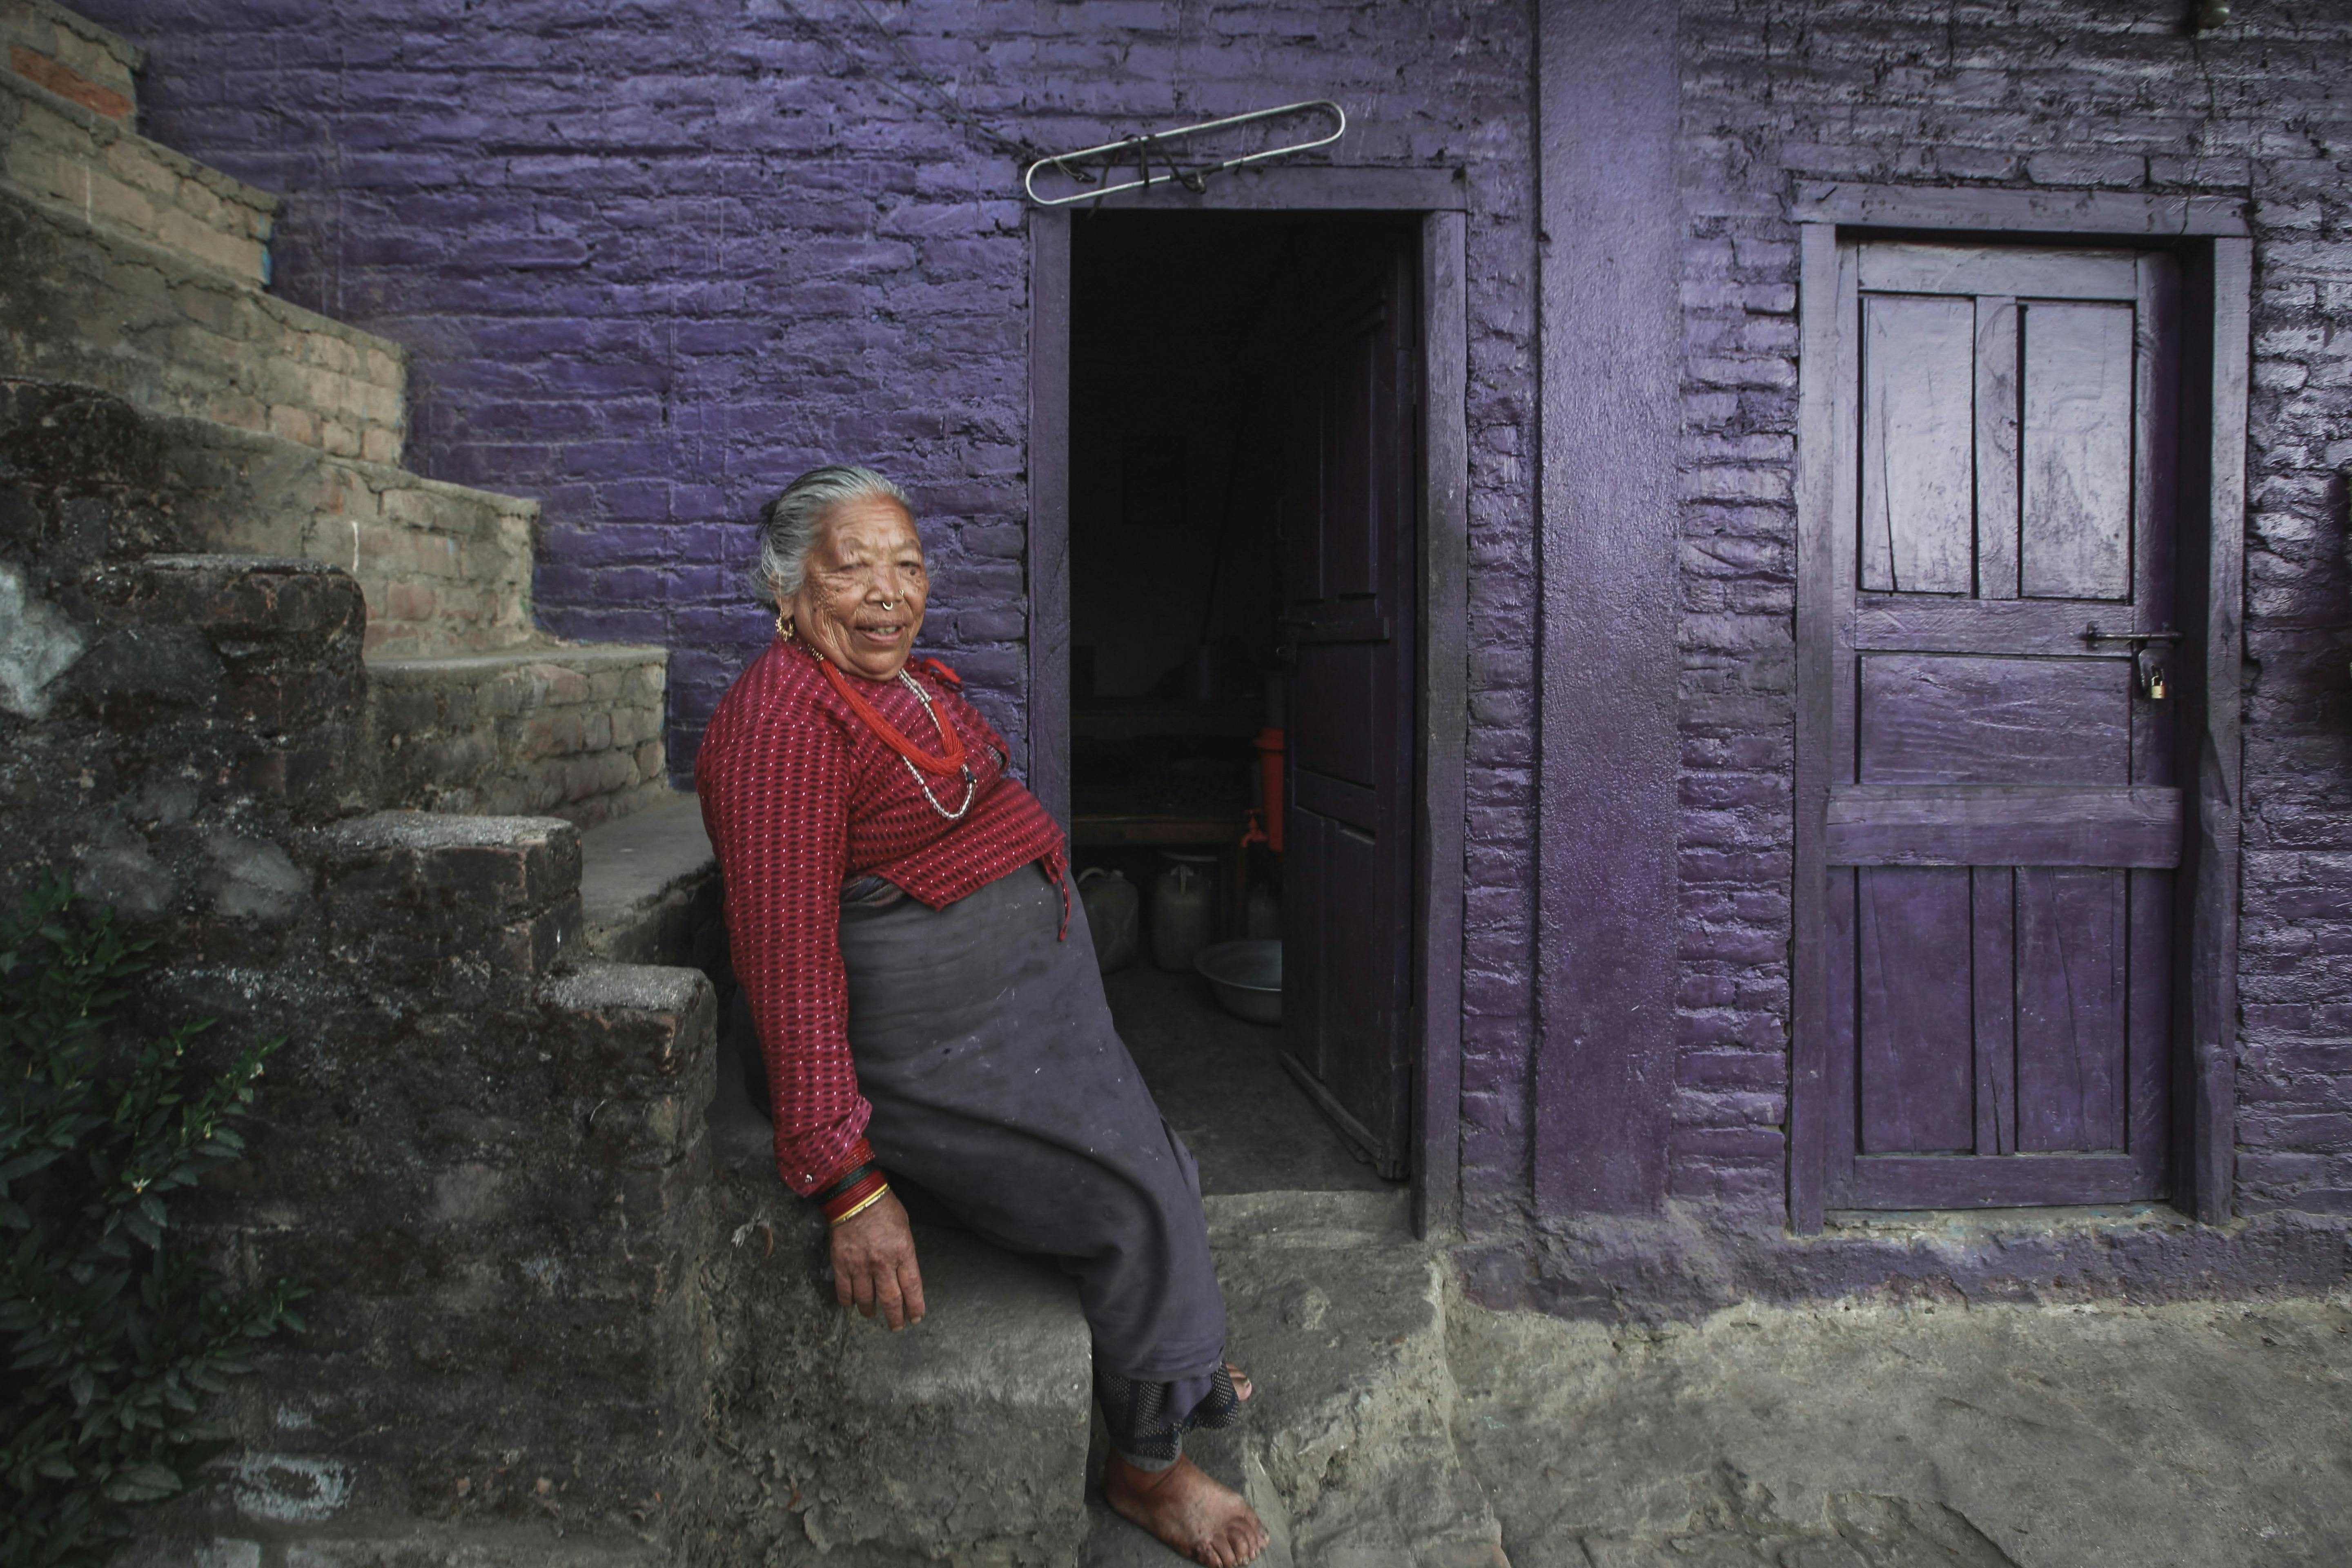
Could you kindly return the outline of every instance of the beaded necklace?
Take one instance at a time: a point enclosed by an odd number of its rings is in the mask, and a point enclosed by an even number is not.
[[[898,755],[933,810],[950,823],[965,816],[976,796],[977,780],[966,760],[966,747],[961,735],[939,714],[927,692],[902,666],[896,678],[915,696],[938,731],[946,750],[937,756],[918,747],[859,694],[832,663],[820,656],[818,662],[828,682],[858,716]],[[935,773],[960,773],[967,789],[961,804],[951,812],[939,801],[924,776],[924,769]]]

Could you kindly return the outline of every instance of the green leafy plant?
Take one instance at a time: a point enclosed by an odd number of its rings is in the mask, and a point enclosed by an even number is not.
[[[304,1292],[288,1282],[240,1294],[171,1231],[166,1198],[244,1153],[234,1122],[247,1114],[265,1062],[283,1040],[256,1043],[218,1073],[200,1070],[189,1050],[210,1019],[127,1040],[113,1025],[114,1011],[148,963],[108,912],[85,913],[62,879],[38,887],[0,927],[0,1561],[16,1568],[102,1564],[129,1531],[128,1509],[184,1492],[195,1468],[223,1446],[205,1409],[259,1340],[300,1323],[290,1304]]]

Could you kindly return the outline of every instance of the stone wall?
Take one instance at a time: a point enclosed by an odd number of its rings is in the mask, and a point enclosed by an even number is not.
[[[12,904],[41,876],[63,875],[153,946],[126,1009],[131,1027],[215,1018],[197,1052],[223,1058],[258,1037],[285,1037],[261,1083],[246,1159],[174,1204],[175,1220],[241,1283],[289,1275],[310,1288],[307,1331],[270,1342],[230,1402],[238,1454],[226,1496],[189,1505],[288,1539],[331,1515],[343,1534],[407,1531],[418,1516],[656,1527],[700,1389],[703,1319],[695,1270],[709,1248],[706,1115],[713,1089],[715,992],[698,971],[592,963],[583,949],[580,836],[563,820],[373,811],[385,774],[373,752],[360,585],[335,566],[296,558],[192,553],[179,514],[168,426],[89,390],[0,379],[0,899]]]

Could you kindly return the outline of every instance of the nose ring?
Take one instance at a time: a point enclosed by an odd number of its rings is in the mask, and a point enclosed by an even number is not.
[[[883,601],[880,607],[886,610],[895,608],[897,601]]]

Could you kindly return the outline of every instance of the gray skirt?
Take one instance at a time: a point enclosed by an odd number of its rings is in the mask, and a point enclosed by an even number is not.
[[[844,906],[839,938],[848,984],[848,1035],[860,1089],[874,1108],[867,1135],[885,1171],[917,1183],[971,1231],[1012,1250],[1051,1257],[1078,1279],[1098,1377],[1167,1385],[1174,1413],[1188,1412],[1219,1373],[1226,1329],[1192,1154],[1164,1121],[1112,1023],[1082,910],[1071,908],[1064,941],[1065,894],[1033,865],[1011,873],[939,911],[905,898],[885,907]]]

